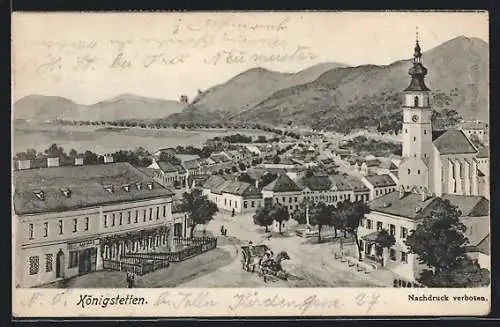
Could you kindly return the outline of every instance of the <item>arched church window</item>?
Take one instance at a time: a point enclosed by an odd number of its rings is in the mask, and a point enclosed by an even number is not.
[[[418,96],[415,96],[414,99],[414,106],[417,107],[419,106],[419,101]]]
[[[417,173],[420,174],[420,170],[417,170]]]
[[[426,134],[426,130],[424,130],[424,134]]]

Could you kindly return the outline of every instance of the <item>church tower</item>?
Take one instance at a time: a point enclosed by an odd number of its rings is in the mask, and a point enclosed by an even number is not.
[[[422,65],[422,55],[417,33],[417,38],[412,61],[412,66],[408,72],[411,77],[410,84],[404,91],[402,136],[403,140],[402,147],[402,159],[399,169],[400,186],[407,192],[429,193],[429,186],[431,182],[431,157],[433,153],[431,118],[432,112],[430,104],[430,90],[425,84],[424,78],[427,73],[427,69]]]

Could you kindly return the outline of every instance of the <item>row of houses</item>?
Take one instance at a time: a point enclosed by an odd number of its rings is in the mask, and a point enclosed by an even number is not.
[[[365,176],[362,180],[346,175],[329,175],[319,172],[306,175],[279,171],[276,178],[261,188],[259,184],[262,175],[254,174],[250,171],[249,176],[256,176],[248,181],[237,181],[219,176],[211,176],[202,186],[203,192],[211,200],[216,203],[219,209],[233,211],[237,213],[253,212],[267,201],[285,206],[292,212],[298,209],[302,201],[322,202],[334,205],[344,200],[357,201],[369,201],[395,190],[398,182],[388,175]]]

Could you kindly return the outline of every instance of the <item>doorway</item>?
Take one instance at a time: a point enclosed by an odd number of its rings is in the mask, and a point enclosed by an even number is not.
[[[56,256],[56,278],[63,278],[64,276],[64,267],[65,259],[64,252],[61,250],[60,249]]]
[[[79,259],[78,263],[79,267],[79,275],[87,274],[88,273],[96,270],[97,249],[95,248],[90,248],[80,251],[79,252]]]

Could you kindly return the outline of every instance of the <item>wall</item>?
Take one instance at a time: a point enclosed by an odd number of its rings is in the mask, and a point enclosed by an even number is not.
[[[151,200],[125,203],[57,213],[48,213],[15,217],[18,221],[17,245],[18,249],[17,254],[22,271],[21,277],[18,283],[26,287],[52,282],[56,279],[56,254],[61,250],[65,259],[63,272],[65,279],[78,274],[78,267],[69,268],[69,253],[68,244],[82,242],[95,242],[87,246],[97,248],[97,271],[103,267],[100,258],[99,239],[106,235],[117,234],[137,230],[157,227],[173,221],[171,210],[171,197]],[[34,275],[29,275],[29,256],[39,256],[40,271]],[[45,258],[46,254],[53,254],[53,271],[45,271]],[[142,217],[144,208],[148,216],[145,222]],[[30,238],[30,224],[33,224],[33,238]],[[104,214],[108,217],[108,228],[104,223]],[[153,216],[149,221],[149,209],[153,209]],[[156,219],[156,208],[160,208],[159,218]],[[131,211],[131,223],[128,223],[128,211]],[[115,213],[115,225],[112,227],[112,217]],[[63,222],[61,235],[59,227],[60,221]],[[139,215],[135,224],[135,209]],[[77,223],[77,229],[74,231],[74,222],[75,218]],[[118,220],[122,212],[122,225]],[[89,226],[86,230],[86,218],[88,218]],[[48,226],[48,232],[45,237],[45,226]],[[163,216],[163,207],[165,207],[165,216]]]
[[[390,262],[390,259],[385,262],[388,262],[387,268],[396,272],[409,280],[413,280],[415,275],[414,271],[415,267],[415,259],[413,254],[408,253],[408,249],[404,243],[405,238],[402,237],[401,232],[402,227],[406,228],[406,235],[410,234],[410,231],[416,228],[417,223],[410,219],[395,216],[374,211],[373,211],[366,215],[358,229],[358,235],[359,239],[366,235],[370,234],[377,231],[377,223],[378,221],[382,222],[382,229],[390,230],[389,224],[395,225],[395,233],[394,235],[396,242],[392,249],[396,250],[396,262]],[[407,259],[408,263],[401,262],[401,252],[403,251],[407,253]],[[372,222],[371,230],[367,228],[367,221],[369,218]],[[388,249],[386,255],[390,255]]]
[[[302,200],[302,191],[292,192],[281,192],[277,193],[272,191],[262,191],[264,199],[268,198],[272,198],[273,203],[281,204],[287,207],[290,213],[297,209],[298,206]]]

